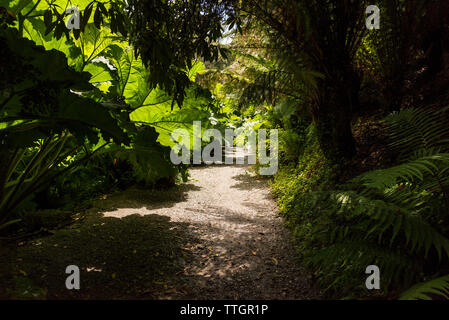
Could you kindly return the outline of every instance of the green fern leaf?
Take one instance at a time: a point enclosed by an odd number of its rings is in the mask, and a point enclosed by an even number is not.
[[[400,296],[400,300],[432,300],[431,294],[444,297],[445,299],[449,299],[449,275],[441,277],[425,282],[417,284],[412,287],[406,291]]]

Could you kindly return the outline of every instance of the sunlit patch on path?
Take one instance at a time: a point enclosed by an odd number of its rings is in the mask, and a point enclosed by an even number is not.
[[[298,266],[290,241],[290,237],[280,217],[266,180],[251,175],[246,166],[216,165],[191,168],[191,181],[171,189],[153,191],[136,187],[99,199],[84,220],[51,236],[33,240],[9,255],[10,263],[0,263],[0,269],[8,268],[20,276],[19,269],[37,287],[42,289],[44,297],[52,299],[71,298],[82,299],[127,298],[146,299],[314,299],[319,297],[318,291],[312,287],[307,273]],[[79,265],[81,272],[81,290],[71,292],[64,287],[65,267],[71,264]]]

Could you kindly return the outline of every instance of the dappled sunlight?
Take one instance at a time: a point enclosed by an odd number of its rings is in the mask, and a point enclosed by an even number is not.
[[[323,299],[420,299],[449,298],[449,35],[449,0],[380,1],[304,0],[239,1],[235,0],[82,0],[9,0],[0,5],[0,299]]]
[[[36,240],[37,245],[27,246],[20,251],[17,266],[38,284],[47,286],[47,297],[56,299],[79,298],[101,299],[112,296],[116,298],[215,299],[263,299],[289,297],[296,298],[318,294],[316,290],[310,287],[309,280],[296,265],[289,242],[275,203],[269,196],[269,190],[264,180],[245,180],[244,188],[229,188],[241,182],[240,177],[246,176],[245,167],[238,166],[208,167],[192,168],[190,183],[164,191],[147,190],[134,187],[122,192],[100,197],[84,219],[69,229],[56,232],[53,236]],[[61,289],[60,282],[64,280],[64,272],[56,278],[52,277],[71,263],[79,266],[83,283],[83,291],[75,292]]]
[[[136,214],[142,216],[151,214],[155,210],[150,210],[144,207],[140,208],[120,208],[113,211],[107,211],[102,213],[103,217],[108,217],[119,218],[121,219],[128,216]]]

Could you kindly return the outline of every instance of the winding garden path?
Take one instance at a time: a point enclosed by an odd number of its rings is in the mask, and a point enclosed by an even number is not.
[[[134,187],[125,191],[101,197],[80,221],[49,236],[33,240],[22,244],[2,259],[3,268],[13,269],[16,289],[22,278],[23,286],[32,285],[49,299],[73,298],[84,299],[300,299],[319,299],[319,291],[310,284],[310,277],[298,266],[288,231],[284,226],[266,181],[250,174],[246,166],[228,165],[215,165],[192,168],[189,182],[171,189],[154,191]],[[71,264],[79,266],[81,273],[81,289],[69,291],[65,287],[65,267]]]

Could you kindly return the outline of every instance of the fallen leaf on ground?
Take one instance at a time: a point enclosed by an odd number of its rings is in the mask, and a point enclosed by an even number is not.
[[[164,292],[166,293],[177,293],[177,289],[175,288],[171,288],[173,289],[169,289]]]

